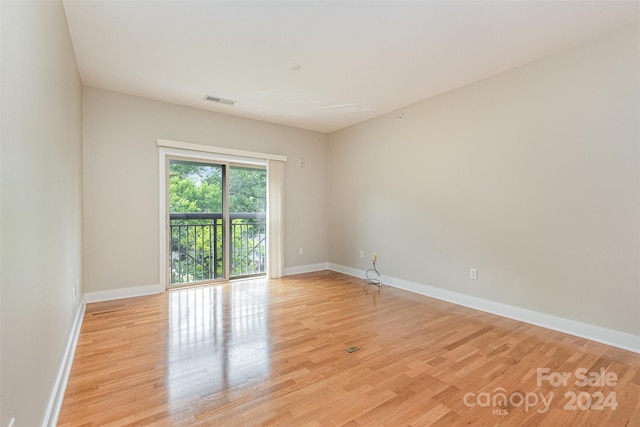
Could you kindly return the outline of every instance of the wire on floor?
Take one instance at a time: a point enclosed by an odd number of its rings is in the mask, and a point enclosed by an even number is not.
[[[379,291],[381,289],[382,285],[380,278],[381,276],[376,267],[376,263],[375,258],[372,262],[374,266],[366,271],[366,277],[364,280],[365,284],[364,289],[366,292],[369,286],[377,286]],[[376,278],[374,274],[378,276]]]

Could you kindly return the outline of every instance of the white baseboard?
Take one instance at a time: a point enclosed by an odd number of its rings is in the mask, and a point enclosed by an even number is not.
[[[364,270],[357,269],[337,264],[329,263],[328,269],[348,275],[360,278],[365,278],[366,274]]]
[[[317,264],[312,264],[292,267],[284,268],[284,276],[288,276],[290,275],[306,273],[325,270],[329,269],[329,263],[319,263]]]
[[[49,400],[43,421],[41,426],[56,426],[58,418],[62,405],[75,353],[77,343],[81,328],[85,310],[85,304],[81,303],[78,307],[70,333],[60,367]]]
[[[97,302],[161,293],[165,291],[164,286],[160,285],[148,285],[88,293],[84,295],[84,300],[78,307],[67,344],[54,386],[50,396],[46,412],[41,426],[56,426],[63,400],[78,340],[87,303]]]
[[[123,288],[101,291],[86,293],[84,296],[84,303],[90,303],[114,300],[161,293],[165,292],[165,286],[158,284],[147,285]]]
[[[640,336],[630,334],[564,318],[527,309],[480,298],[397,278],[382,276],[381,279],[383,284],[433,298],[527,323],[594,341],[640,354]],[[328,268],[334,271],[361,278],[365,277],[365,271],[344,266],[330,263]]]

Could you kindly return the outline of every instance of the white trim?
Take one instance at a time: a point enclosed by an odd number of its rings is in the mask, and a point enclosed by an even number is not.
[[[437,299],[474,309],[527,323],[594,341],[640,354],[640,336],[630,334],[552,315],[463,294],[427,285],[386,276],[381,276],[382,284]],[[328,269],[345,274],[361,278],[365,277],[365,271],[344,266],[330,263]]]
[[[360,278],[364,278],[366,276],[366,272],[363,270],[353,268],[337,264],[329,263],[328,265],[328,269],[334,271]]]
[[[163,284],[154,284],[152,285],[146,285],[115,289],[86,293],[84,296],[85,303],[90,303],[114,300],[162,293],[166,290]]]
[[[157,139],[157,144],[159,148],[159,206],[158,210],[159,220],[159,249],[158,253],[159,281],[166,289],[170,289],[167,278],[168,271],[167,258],[168,243],[167,236],[169,225],[167,210],[168,205],[167,200],[168,196],[167,181],[167,158],[174,156],[192,159],[217,162],[264,167],[268,171],[268,160],[277,160],[286,162],[287,157],[278,155],[223,148],[162,139]],[[225,258],[229,260],[228,254]]]
[[[267,160],[258,158],[234,156],[230,155],[205,152],[192,151],[183,149],[159,146],[159,153],[165,157],[172,157],[193,160],[201,160],[207,162],[213,162],[223,164],[231,164],[251,166],[262,167],[266,168]]]
[[[78,307],[76,313],[59,370],[49,400],[42,424],[44,426],[56,426],[63,401],[73,361],[85,311],[85,304],[81,303]],[[9,425],[13,425],[11,422]]]
[[[159,147],[159,205],[158,209],[159,219],[159,252],[158,257],[159,265],[159,282],[165,289],[169,287],[167,277],[169,267],[168,262],[168,247],[167,234],[169,225],[169,221],[167,217],[167,201],[168,197],[167,178],[167,158],[169,154],[167,149]]]
[[[284,276],[320,271],[329,269],[329,263],[319,263],[315,264],[311,264],[291,267],[284,268]]]
[[[227,155],[238,157],[253,158],[269,160],[277,160],[287,162],[287,156],[265,153],[254,152],[213,146],[163,139],[157,139],[157,146],[162,147],[173,148],[185,150]]]

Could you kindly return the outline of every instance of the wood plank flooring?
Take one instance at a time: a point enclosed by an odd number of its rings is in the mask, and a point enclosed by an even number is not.
[[[472,310],[389,287],[364,292],[362,280],[327,271],[272,280],[262,279],[177,290],[158,295],[88,305],[59,420],[60,426],[259,426],[430,426],[474,425],[535,426],[640,426],[640,355],[516,321]],[[356,345],[360,350],[350,354],[344,349]],[[582,383],[584,377],[591,377],[592,385]],[[562,385],[562,375],[570,375]]]

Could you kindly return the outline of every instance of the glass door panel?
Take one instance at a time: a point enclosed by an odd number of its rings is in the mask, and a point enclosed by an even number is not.
[[[266,271],[266,174],[266,170],[262,168],[243,167],[231,165],[229,169],[230,245],[231,268],[230,277],[234,278],[258,275],[264,275]]]
[[[225,249],[226,235],[225,195],[226,165],[207,163],[178,159],[169,159],[169,284],[173,286],[218,280],[227,278],[226,271]]]

